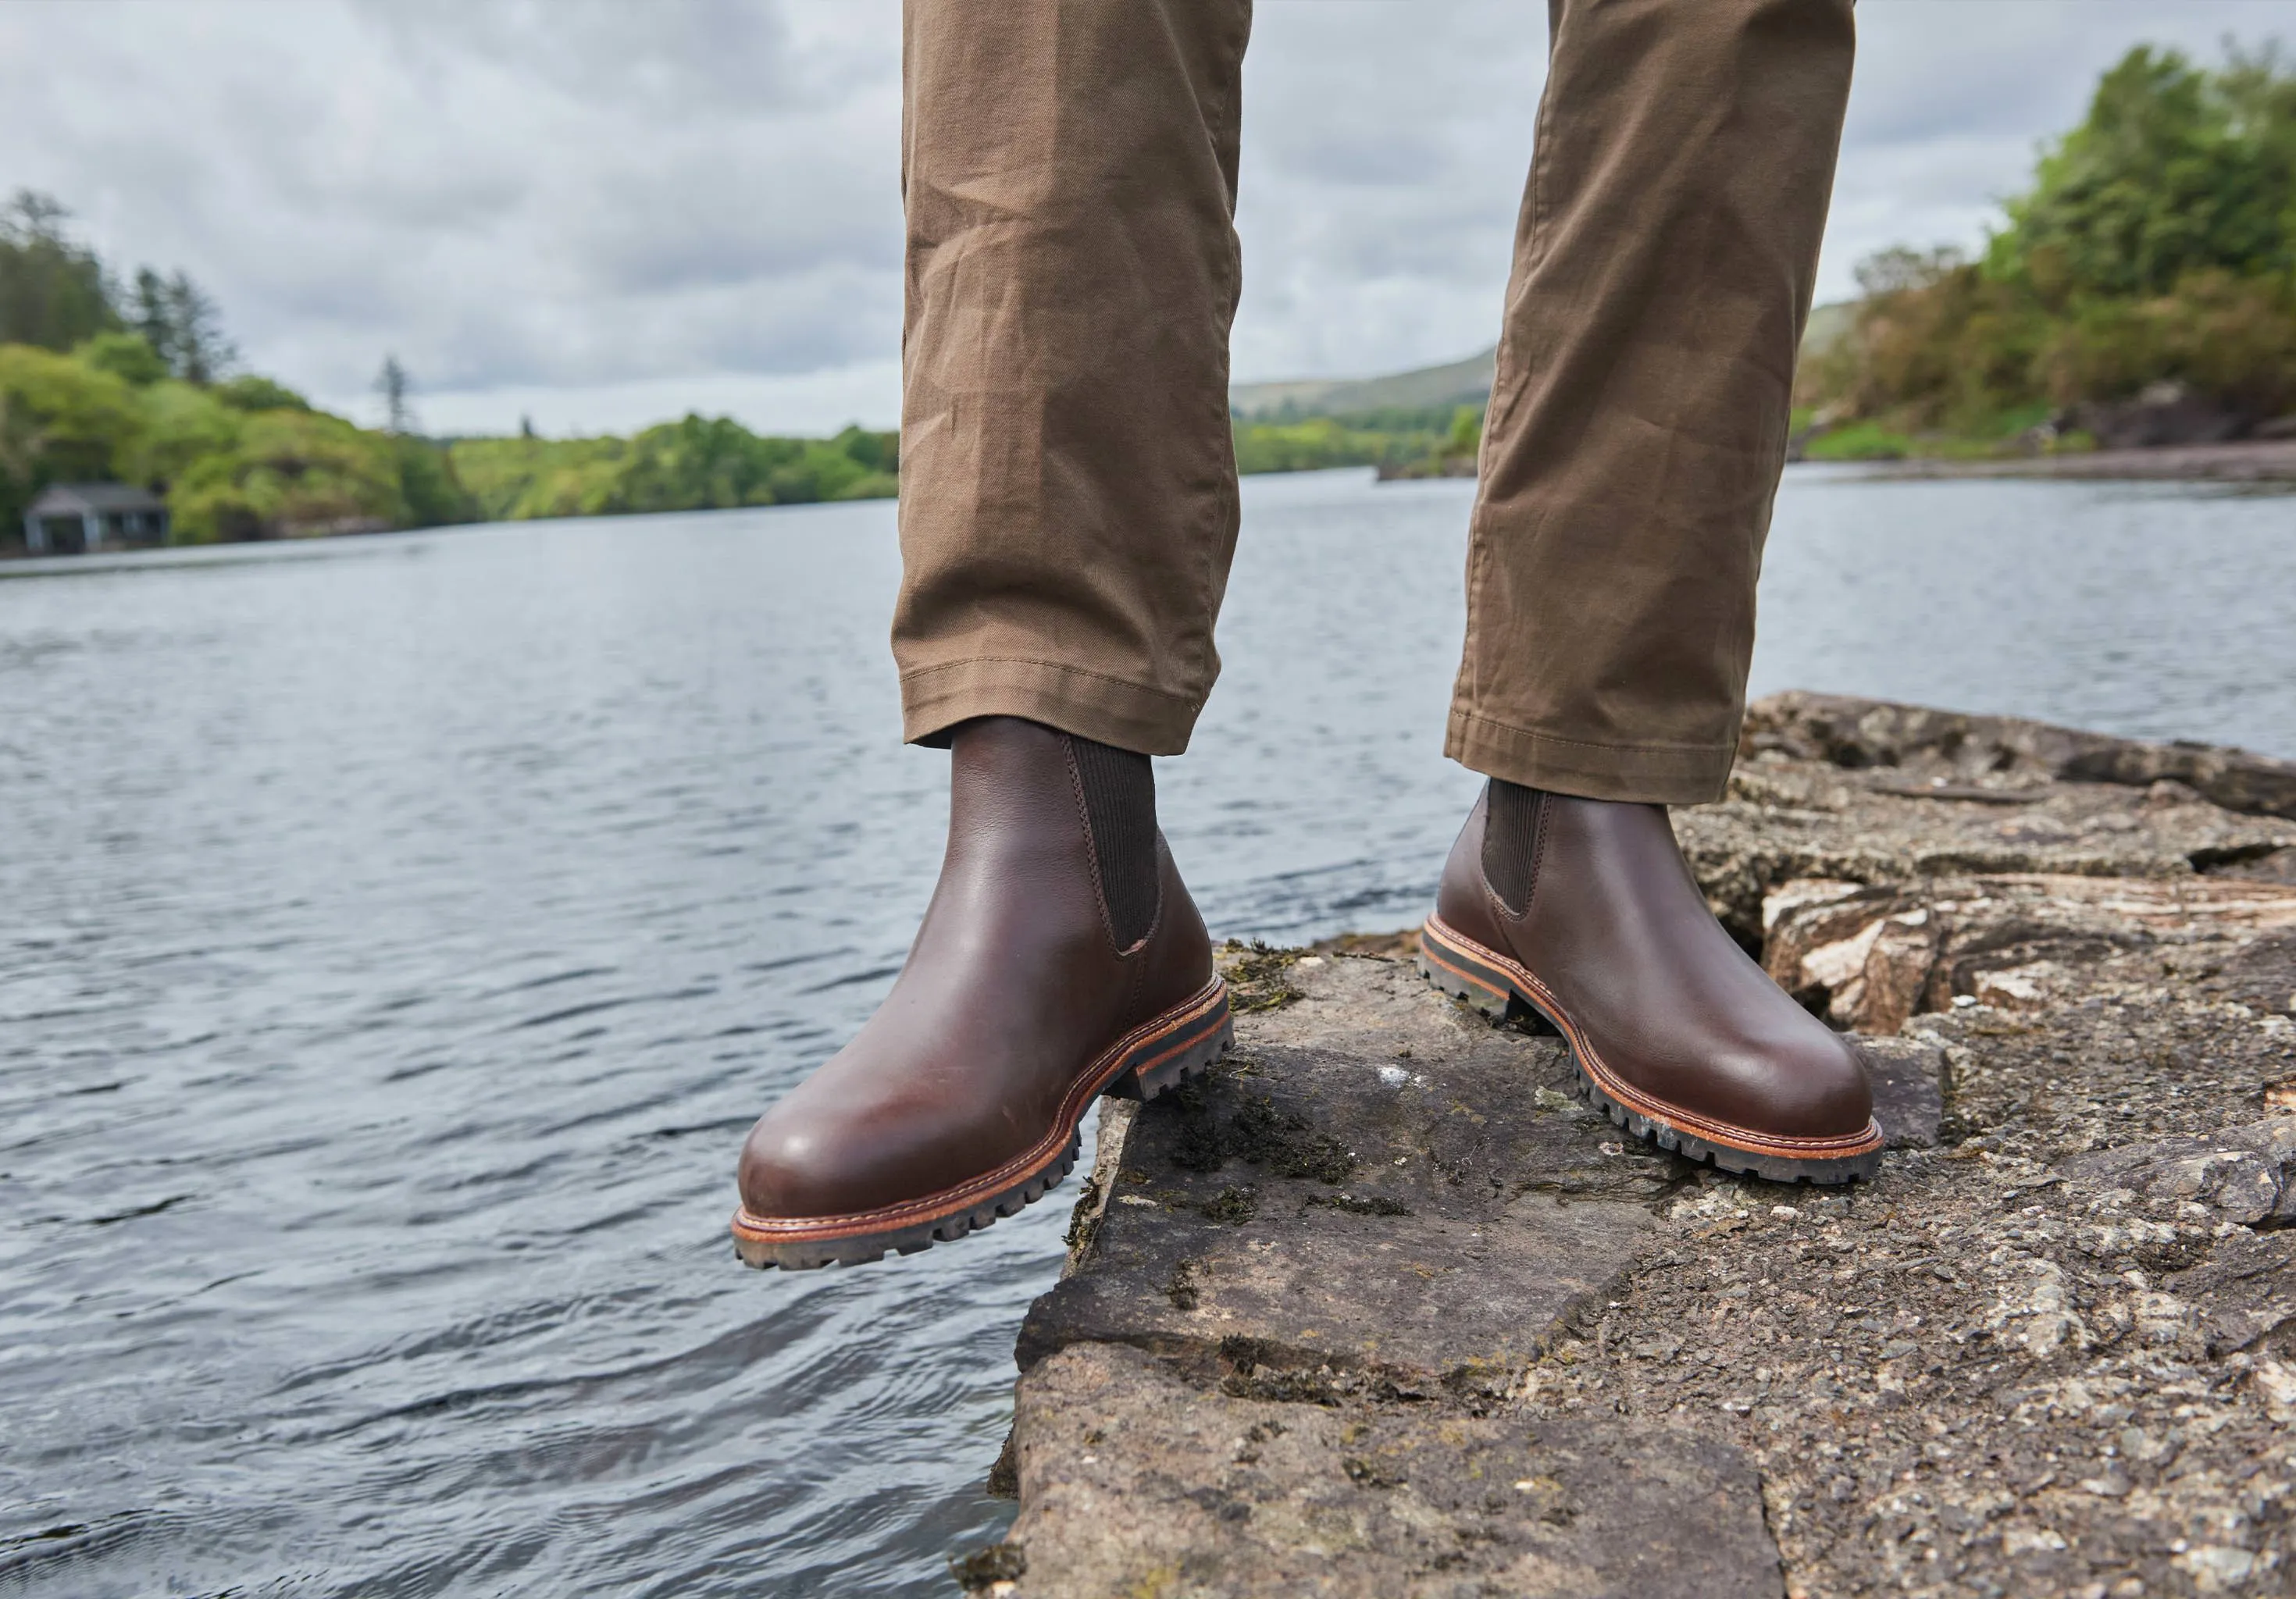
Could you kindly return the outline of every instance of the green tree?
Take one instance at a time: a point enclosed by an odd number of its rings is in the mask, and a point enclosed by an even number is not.
[[[427,527],[475,521],[480,513],[475,500],[460,481],[449,451],[428,440],[399,434],[395,438],[399,472],[401,497],[406,506],[406,526]]]
[[[200,456],[171,488],[169,501],[177,539],[191,543],[289,536],[340,529],[406,526],[409,520],[396,441],[324,413],[275,410],[243,415],[235,448]]]
[[[0,211],[0,343],[27,344],[62,351],[120,324],[101,264],[93,251],[70,238],[62,228],[70,213],[50,196],[20,189]]]
[[[633,439],[544,439],[529,436],[456,440],[449,448],[453,467],[482,515],[500,519],[665,512],[892,496],[898,490],[898,436],[850,426],[829,440],[756,436],[732,419],[691,416],[648,429]]]
[[[374,391],[383,399],[385,411],[385,431],[396,435],[408,434],[414,430],[414,420],[411,405],[412,380],[394,354],[387,355],[373,383]]]
[[[2296,83],[2270,50],[2249,55],[2234,49],[2221,73],[2198,68],[2179,53],[2138,46],[2103,76],[2083,122],[2043,155],[2031,192],[2007,203],[2008,226],[1993,240],[1987,260],[1992,275],[2028,286],[2053,306],[2079,293],[2125,296],[2168,291],[2189,271],[2218,267],[2244,275],[2288,270],[2296,254]]]
[[[173,371],[176,341],[172,310],[165,278],[152,267],[140,267],[135,276],[128,313],[128,324]]]
[[[122,454],[118,463],[122,476],[164,490],[209,458],[228,455],[238,447],[242,430],[241,414],[221,403],[210,390],[168,378],[146,387],[140,396],[141,423],[133,447]]]
[[[237,349],[223,333],[220,314],[214,301],[181,270],[167,277],[148,267],[139,269],[134,285],[130,320],[134,327],[157,352],[175,376],[195,384],[217,382],[237,361]]]
[[[2233,46],[2222,69],[2201,69],[2176,53],[2136,48],[2103,76],[2082,123],[2042,153],[2030,191],[2007,203],[2005,223],[1978,265],[1951,250],[1885,250],[1859,266],[1860,295],[1844,335],[1808,357],[1796,380],[1797,402],[1835,428],[1852,420],[1872,424],[1864,435],[1897,449],[1942,432],[1939,447],[2006,446],[2058,411],[2126,399],[2167,380],[2238,417],[2269,418],[2296,406],[2296,78],[2271,49],[2247,53]]]
[[[74,353],[89,365],[109,372],[136,387],[148,386],[170,375],[168,365],[142,334],[123,329],[99,333],[78,346]]]
[[[15,527],[26,504],[49,482],[114,480],[131,463],[144,425],[135,390],[121,379],[68,356],[27,345],[0,345],[0,527]]]
[[[249,412],[285,409],[308,411],[313,408],[304,396],[267,377],[244,373],[214,386],[214,395],[218,401],[235,409]]]
[[[1482,431],[1483,415],[1479,407],[1463,405],[1456,408],[1445,442],[1444,454],[1448,456],[1472,456],[1478,453]]]

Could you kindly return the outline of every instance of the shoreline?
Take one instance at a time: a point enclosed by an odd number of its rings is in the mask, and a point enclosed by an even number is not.
[[[1041,1597],[1145,1594],[1823,1595],[1911,1591],[2015,1595],[2271,1591],[2296,1563],[2296,762],[1844,698],[1787,693],[1754,705],[1730,799],[1677,816],[1686,851],[1718,914],[1785,987],[1861,1040],[1891,1148],[1871,1184],[1822,1190],[1727,1177],[1637,1144],[1578,1100],[1558,1041],[1472,1016],[1419,980],[1406,934],[1223,955],[1239,1010],[1237,1050],[1199,1086],[1104,1113],[1062,1280],[1031,1308],[1020,1336],[1014,1431],[997,1476],[1021,1504],[1007,1539],[952,1564],[970,1592]]]
[[[1867,480],[1995,478],[2095,480],[2211,482],[2232,484],[2296,484],[2296,439],[2113,450],[2000,459],[1912,458],[1882,462],[1806,462]]]
[[[1794,461],[1789,466],[1820,469],[1839,479],[1870,481],[1980,479],[2185,482],[2296,488],[2296,439],[2010,458],[1964,459],[1933,457],[1869,462]],[[507,518],[212,542],[123,546],[79,555],[34,555],[19,542],[0,542],[0,576],[29,576],[44,571],[159,565],[160,561],[121,562],[119,557],[181,556],[189,552],[288,545],[307,545],[393,534],[433,532],[463,528],[601,521],[730,510],[795,509],[862,500],[802,501],[768,506],[697,507],[688,511],[603,512],[554,517]],[[1370,472],[1378,483],[1474,480],[1475,462],[1470,456],[1429,463],[1323,466],[1247,472],[1248,477],[1283,477],[1318,472]]]

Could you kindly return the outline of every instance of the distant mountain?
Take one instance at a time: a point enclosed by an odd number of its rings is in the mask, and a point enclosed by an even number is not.
[[[1481,405],[1488,398],[1494,376],[1495,348],[1462,361],[1390,375],[1357,380],[1308,380],[1237,385],[1231,390],[1231,410],[1239,419],[1256,420],[1282,415],[1349,415],[1389,407],[1422,409],[1460,404]]]
[[[1240,420],[1264,420],[1284,416],[1353,415],[1386,408],[1428,409],[1463,404],[1479,406],[1486,404],[1494,378],[1496,348],[1457,362],[1378,377],[1356,380],[1298,380],[1233,386],[1230,410]],[[1808,353],[1823,348],[1848,332],[1855,306],[1849,301],[1814,308],[1802,348]]]

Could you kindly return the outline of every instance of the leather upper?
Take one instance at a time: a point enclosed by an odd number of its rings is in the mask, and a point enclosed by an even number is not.
[[[1717,922],[1680,852],[1663,807],[1540,794],[1528,903],[1516,914],[1488,887],[1481,863],[1488,803],[1479,800],[1452,851],[1439,890],[1437,914],[1452,931],[1520,964],[1550,989],[1607,1069],[1647,1097],[1726,1126],[1794,1139],[1856,1136],[1872,1119],[1871,1089],[1852,1046],[1784,994]]]
[[[1160,905],[1150,933],[1128,952],[1115,947],[1098,890],[1086,816],[1062,737],[1034,723],[1002,717],[965,724],[953,740],[951,824],[942,873],[906,962],[886,1000],[849,1044],[758,1121],[744,1147],[739,1177],[743,1209],[755,1218],[821,1218],[871,1211],[951,1189],[1034,1149],[1053,1134],[1066,1100],[1089,1066],[1128,1030],[1193,996],[1211,978],[1210,940],[1159,834]]]

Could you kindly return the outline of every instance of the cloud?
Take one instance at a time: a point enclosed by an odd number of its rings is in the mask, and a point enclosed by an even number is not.
[[[386,351],[416,373],[431,427],[628,426],[694,406],[786,429],[893,419],[900,308],[898,7],[886,0],[15,0],[0,12],[0,180],[62,196],[110,261],[185,267],[215,292],[250,362],[338,406],[373,411],[367,383]],[[1544,9],[1521,0],[1260,0],[1247,72],[1242,207],[1248,281],[1234,346],[1239,379],[1373,373],[1462,356],[1492,342],[1546,62]],[[2138,39],[2213,56],[2219,37],[2296,34],[2293,0],[1864,0],[1860,62],[1820,288],[1845,294],[1857,258],[1893,242],[1978,243],[1997,198],[2022,183],[2038,142],[2077,119],[2098,71]]]
[[[601,0],[485,4],[459,0],[356,0],[347,4],[26,4],[0,8],[0,127],[20,161],[4,176],[65,196],[111,261],[183,265],[217,293],[250,362],[338,405],[359,406],[384,353],[396,351],[439,405],[489,391],[600,393],[664,379],[775,381],[882,367],[898,342],[898,12],[887,3],[775,7],[723,2],[636,6]]]
[[[1463,356],[1493,343],[1545,70],[1545,9],[1519,0],[1478,0],[1443,5],[1361,0],[1262,0],[1247,69],[1241,217],[1248,278],[1234,341],[1239,378],[1369,374]],[[2163,43],[2212,60],[2222,38],[2296,37],[2296,4],[2278,0],[1866,0],[1858,7],[1859,55],[1818,291],[1822,300],[1852,294],[1857,260],[1897,242],[1980,244],[2002,198],[2026,182],[2038,144],[2079,120],[2098,74],[2136,42]]]
[[[1545,8],[1523,4],[1393,4],[1374,0],[1308,1],[1259,6],[1244,87],[1245,136],[1238,225],[1244,248],[1245,289],[1234,337],[1234,366],[1240,380],[1365,373],[1458,357],[1493,342],[1546,64]]]

